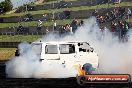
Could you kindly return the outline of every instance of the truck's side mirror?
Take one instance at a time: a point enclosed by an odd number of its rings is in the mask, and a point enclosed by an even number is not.
[[[90,51],[93,52],[95,50],[91,47],[90,46]]]

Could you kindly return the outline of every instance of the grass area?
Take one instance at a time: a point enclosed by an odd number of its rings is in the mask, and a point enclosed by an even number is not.
[[[15,36],[7,35],[0,35],[0,42],[22,42],[23,41],[32,42],[36,40],[37,40],[37,39],[42,37],[42,35],[13,35]]]
[[[46,2],[38,4],[32,4],[31,2],[30,6],[34,6],[41,5],[50,4],[57,3],[57,0],[55,1]],[[76,0],[63,0],[67,2],[74,1],[78,1]]]
[[[26,22],[12,23],[0,23],[0,28],[13,27],[15,26],[16,27],[20,25],[21,24],[24,26],[28,26],[26,27],[31,26],[37,26],[37,23],[39,22],[35,21],[28,21],[30,22]],[[62,20],[56,20],[57,25],[63,25],[71,23],[73,19],[66,19]],[[50,20],[46,22],[43,22],[43,25],[46,26],[51,26],[55,23],[54,22]],[[132,18],[130,18],[129,21],[127,19],[128,22],[132,22]],[[78,19],[79,22],[81,19]],[[85,20],[84,18],[83,20]]]
[[[15,54],[16,48],[0,48],[0,60],[8,60],[12,57],[16,55]]]
[[[15,27],[20,25],[20,23],[24,26],[37,26],[37,23],[39,22],[35,21],[28,21],[30,22],[26,22],[14,23],[0,23],[0,28],[12,27],[15,26]],[[63,25],[71,23],[73,19],[67,19],[63,20],[56,20],[57,25]],[[54,24],[54,22],[52,21],[46,21],[48,22],[43,22],[43,25],[46,26],[50,26]],[[78,20],[80,20],[79,18]]]
[[[105,4],[93,6],[86,6],[74,7],[68,8],[69,10],[74,11],[84,10],[97,9],[105,8],[109,8],[117,6],[132,6],[132,1],[128,2],[123,2],[117,5],[111,4],[110,3],[108,7],[108,4]],[[60,8],[62,9],[53,9],[43,10],[33,11],[29,11],[28,13],[30,13],[34,15],[37,14],[50,13],[57,12],[55,13],[61,12],[65,10],[65,8]],[[0,15],[0,17],[5,17],[18,16],[23,16],[25,14],[28,12],[23,12],[24,13],[16,13],[8,14],[4,14]]]
[[[13,27],[13,26],[17,27],[18,26],[21,24],[24,26],[36,26],[37,25],[37,21],[33,21],[29,22],[25,22],[15,23],[0,23],[0,28]]]
[[[128,20],[127,21],[127,22],[131,22],[132,24],[132,17]]]

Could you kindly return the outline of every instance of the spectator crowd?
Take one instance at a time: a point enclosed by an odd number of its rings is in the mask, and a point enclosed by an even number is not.
[[[132,15],[132,13],[130,9],[130,8],[119,7],[115,7],[115,8],[111,10],[107,9],[107,10],[101,13],[100,13],[96,10],[93,11],[92,16],[95,16],[97,20],[98,23],[101,24],[107,25],[105,24],[110,24],[109,26],[110,30],[112,33],[113,34],[119,37],[120,40],[124,39],[123,40],[123,41],[127,39],[129,37],[126,35],[129,30],[132,26],[131,24],[126,21],[128,20],[129,22],[129,19]],[[104,29],[105,31],[104,27],[100,27],[100,29],[103,33]]]
[[[107,25],[112,33],[113,34],[118,36],[120,40],[121,39],[127,38],[126,37],[126,35],[129,30],[130,26],[131,28],[132,26],[129,22],[128,24],[130,18],[132,17],[132,12],[131,8],[125,7],[116,6],[110,9],[104,9],[104,11],[101,11],[97,9],[93,11],[92,15],[90,16],[95,16],[97,20],[98,25],[99,24],[104,24],[104,26],[101,25],[100,28],[100,29],[102,33],[105,29],[106,24],[110,24],[108,25]],[[58,23],[57,25],[56,19],[54,19],[54,14],[52,19],[53,25],[53,31],[59,31],[59,34],[62,35],[70,34],[74,34],[79,26],[82,26],[84,22],[82,21],[84,20],[78,20],[75,18],[73,19],[71,23],[64,25],[60,25],[59,29],[58,27]],[[41,32],[42,28],[43,30],[43,27],[46,32],[47,33],[51,32],[50,31],[48,27],[49,26],[45,26],[43,25],[44,21],[46,23],[48,19],[48,15],[49,14],[45,13],[42,15],[43,19],[39,20],[38,19],[37,26],[37,31]],[[62,15],[65,15],[63,16],[59,16],[64,19],[61,20],[69,19],[71,18],[71,14],[70,10],[66,9],[65,10]],[[32,14],[26,14],[24,19],[22,20],[25,21],[33,21],[33,18]],[[29,32],[29,28],[28,31],[25,31],[28,29],[26,28],[21,25],[20,25],[17,30],[17,32],[22,32],[22,28],[23,30],[23,32]],[[113,2],[119,3],[122,1],[120,0],[109,0],[111,1],[115,1]],[[60,3],[63,3],[63,5],[59,4],[60,7],[64,6],[67,4],[63,2]],[[98,0],[101,1],[106,1],[104,0]]]
[[[70,24],[62,25],[59,30],[60,30],[60,34],[74,34],[79,26],[82,26],[84,22],[83,21],[83,20],[78,21],[77,19],[73,19],[73,20]]]

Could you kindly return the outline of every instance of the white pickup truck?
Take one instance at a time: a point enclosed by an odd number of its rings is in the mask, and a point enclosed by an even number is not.
[[[93,66],[92,67],[96,69],[98,66],[98,56],[94,49],[90,46],[88,42],[86,42],[70,41],[72,42],[68,41],[69,42],[65,41],[64,42],[58,41],[53,41],[51,42],[35,42],[31,44],[32,48],[32,50],[34,50],[40,58],[40,61],[43,63],[49,62],[53,62],[67,65],[84,65],[85,63],[89,63]]]

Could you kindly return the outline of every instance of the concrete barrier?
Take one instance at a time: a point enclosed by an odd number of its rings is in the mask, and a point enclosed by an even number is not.
[[[17,32],[17,27],[13,28],[0,28],[0,35],[15,35],[18,34],[16,35],[21,34],[21,32]],[[26,33],[25,34],[33,35],[31,34],[35,35],[33,34],[40,34],[38,35],[42,34],[46,34],[46,29],[47,27],[46,26],[42,26],[41,30],[39,31],[37,28],[37,26],[29,26],[28,29],[29,27],[29,31],[30,32]],[[53,26],[48,26],[48,30],[51,31],[53,31]],[[59,29],[61,25],[57,25],[57,29]],[[24,33],[23,33],[23,34],[24,34]]]
[[[17,48],[18,46],[19,43],[20,45],[20,42],[0,42],[0,48]]]
[[[13,22],[19,22],[23,19],[22,18],[21,16],[13,16],[11,17],[4,17],[3,19],[3,23],[6,22],[6,23]]]

